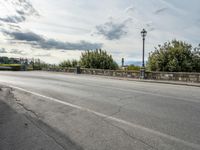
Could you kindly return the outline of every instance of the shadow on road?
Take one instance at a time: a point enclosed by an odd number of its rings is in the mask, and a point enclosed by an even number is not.
[[[65,149],[74,150],[82,150],[83,148],[78,145],[68,137],[57,130],[52,128],[41,120],[36,117],[32,117],[29,113],[24,113],[18,112],[18,109],[23,109],[15,106],[17,106],[17,104],[13,104],[13,102],[10,102],[12,98],[10,95],[3,93],[2,89],[0,92],[0,149],[3,150],[28,150],[26,149],[33,150],[61,150]]]

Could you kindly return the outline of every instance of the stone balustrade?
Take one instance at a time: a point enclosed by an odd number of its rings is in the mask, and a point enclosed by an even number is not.
[[[163,80],[176,81],[191,82],[200,83],[200,73],[195,73],[177,72],[146,72],[145,77],[146,79],[153,80]],[[135,71],[117,70],[111,70],[95,69],[81,68],[81,74],[99,75],[106,76],[121,77],[128,78],[132,78],[139,79],[140,75],[140,73],[139,71]],[[42,69],[45,71],[54,71],[61,72],[76,73],[76,68],[49,68],[47,69]]]

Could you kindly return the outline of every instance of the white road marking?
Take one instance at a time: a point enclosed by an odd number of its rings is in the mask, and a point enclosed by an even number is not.
[[[95,111],[87,108],[76,105],[66,102],[63,101],[58,99],[46,96],[38,93],[21,88],[16,86],[8,85],[10,87],[14,89],[15,89],[37,96],[44,98],[47,100],[48,100],[62,104],[68,106],[84,111],[94,114],[100,117],[123,124],[133,128],[139,129],[155,135],[160,136],[184,145],[197,149],[200,149],[200,145],[183,140],[170,135],[165,134],[158,131],[153,130],[139,125],[131,123],[131,122],[126,121],[119,118],[114,117],[101,113]]]
[[[95,85],[95,87],[98,87],[98,88],[107,88],[107,89],[111,89],[111,90],[119,90],[119,91],[124,91],[124,92],[134,92],[139,94],[152,95],[152,96],[163,97],[163,98],[169,98],[169,99],[173,99],[173,100],[185,101],[185,102],[195,102],[195,103],[200,103],[200,100],[197,100],[198,99],[184,98],[184,97],[178,97],[178,96],[170,96],[170,95],[166,95],[166,94],[152,93],[152,92],[148,92],[148,91],[141,91],[141,90],[136,90],[136,89],[128,89],[127,87],[125,90],[124,88],[118,88],[118,87],[109,87],[109,86]],[[13,82],[11,81],[4,82],[3,80],[0,79],[0,82],[7,84],[6,83],[9,83],[12,84]],[[90,84],[86,84],[86,86],[90,86]],[[138,84],[138,83],[134,82],[134,84]],[[74,79],[76,78],[73,76]],[[97,77],[94,77],[94,78],[97,78]],[[94,85],[91,85],[91,86],[94,86]],[[71,75],[70,78],[72,77]],[[13,79],[16,80],[16,79]],[[24,76],[25,77],[25,76]],[[90,80],[90,79],[89,79]],[[16,81],[15,81],[16,82]]]

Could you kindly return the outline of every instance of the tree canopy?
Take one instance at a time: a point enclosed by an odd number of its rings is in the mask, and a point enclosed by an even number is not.
[[[107,52],[100,49],[96,49],[98,50],[88,50],[86,51],[81,54],[80,63],[82,67],[88,68],[105,69],[117,69],[118,67],[117,63],[114,61],[111,55],[107,54]]]
[[[137,66],[133,64],[132,64],[128,66],[127,69],[128,70],[132,70],[139,71],[140,70],[140,66]]]
[[[73,68],[77,66],[79,63],[77,60],[71,60],[73,61],[67,60],[62,62],[58,65],[61,67],[73,67]]]
[[[152,71],[161,71],[180,72],[200,72],[200,45],[197,47],[193,49],[191,44],[186,43],[182,41],[174,40],[170,41],[172,42],[165,42],[164,45],[160,45],[154,49],[156,50],[150,54],[147,65],[148,69]]]
[[[14,58],[2,57],[0,57],[0,64],[20,64],[20,61]]]

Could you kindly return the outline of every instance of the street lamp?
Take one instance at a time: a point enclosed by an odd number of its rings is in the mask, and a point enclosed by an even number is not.
[[[145,51],[144,53],[145,49],[145,38],[147,34],[147,32],[144,28],[141,32],[141,35],[143,39],[143,52],[142,63],[142,67],[140,71],[140,78],[143,79],[145,78],[145,68],[144,57],[145,53],[144,55]]]

